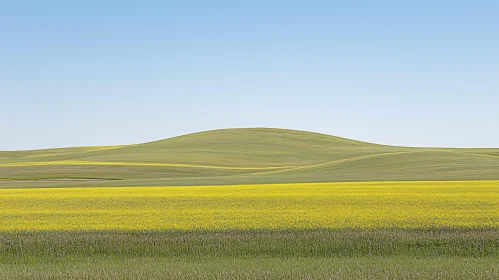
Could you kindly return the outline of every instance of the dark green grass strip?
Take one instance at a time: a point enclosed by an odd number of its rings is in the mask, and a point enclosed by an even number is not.
[[[403,256],[387,257],[322,258],[224,258],[195,260],[187,259],[155,258],[112,258],[100,257],[55,263],[21,264],[0,264],[0,279],[14,280],[19,279],[100,279],[199,279],[259,279],[285,279],[289,280],[300,279],[326,279],[330,280],[339,279],[383,279],[432,280],[436,279],[469,280],[475,280],[486,279],[495,280],[499,279],[499,269],[497,258],[492,257],[474,258],[450,257],[439,257],[417,258]]]
[[[257,231],[193,232],[148,231],[122,232],[73,232],[53,231],[31,232],[0,232],[0,279],[289,279],[495,279],[499,279],[499,229],[457,229],[407,230],[393,229],[372,231],[352,230]]]
[[[212,232],[175,232],[155,231],[133,232],[64,232],[58,231],[36,232],[0,232],[0,263],[53,262],[92,257],[126,257],[177,258],[196,259],[234,257],[282,258],[321,257],[377,257],[396,256],[427,257],[499,257],[499,229],[463,230],[398,230],[389,230],[364,231],[358,230],[325,230],[260,232],[242,231]]]

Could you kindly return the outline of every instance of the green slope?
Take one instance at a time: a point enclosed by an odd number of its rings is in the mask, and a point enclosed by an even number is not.
[[[99,147],[81,147],[28,151],[0,152],[0,187],[47,186],[159,185],[266,183],[334,181],[422,180],[458,180],[499,179],[499,149],[452,149],[395,147],[374,144],[321,134],[294,130],[258,128],[215,130],[191,134],[159,141],[127,146]],[[49,179],[113,179],[117,181],[82,181],[66,182],[42,181]],[[35,183],[5,180],[43,180]]]

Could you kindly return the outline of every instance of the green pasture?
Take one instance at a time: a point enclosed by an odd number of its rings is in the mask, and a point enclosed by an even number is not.
[[[474,149],[399,147],[374,144],[321,134],[294,130],[259,128],[245,129],[229,129],[206,131],[158,141],[134,145],[102,147],[80,147],[27,151],[12,151],[0,152],[0,188],[24,187],[93,186],[181,185],[208,185],[266,183],[326,182],[341,181],[396,181],[419,180],[486,180],[499,179],[499,149]],[[86,181],[81,179],[94,179]]]

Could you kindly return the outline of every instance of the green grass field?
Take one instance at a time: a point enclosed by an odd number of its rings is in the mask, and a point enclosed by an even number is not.
[[[394,147],[362,142],[321,134],[289,130],[256,128],[207,131],[148,143],[124,146],[63,148],[31,151],[0,151],[0,279],[499,279],[499,149],[477,149]]]
[[[396,147],[373,144],[309,132],[278,129],[255,128],[251,129],[231,129],[207,131],[148,143],[124,146],[70,148],[27,151],[0,152],[0,188],[25,187],[117,186],[198,185],[223,185],[232,184],[361,181],[451,180],[488,180],[499,179],[499,149],[456,149]],[[91,181],[70,181],[66,179],[100,179]],[[63,183],[52,179],[65,179]]]
[[[133,232],[113,231],[83,232],[60,232],[56,231],[0,233],[0,278],[6,279],[203,279],[497,279],[499,275],[499,230],[437,230],[427,231],[394,229],[370,231],[349,230],[277,231],[178,232],[160,231]]]

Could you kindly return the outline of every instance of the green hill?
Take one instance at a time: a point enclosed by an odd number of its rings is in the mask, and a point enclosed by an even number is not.
[[[294,130],[258,128],[213,130],[136,145],[104,147],[79,147],[28,151],[0,152],[0,187],[53,186],[100,186],[221,184],[348,181],[419,180],[462,180],[499,179],[499,149],[458,149],[398,147],[379,145],[321,134]]]

